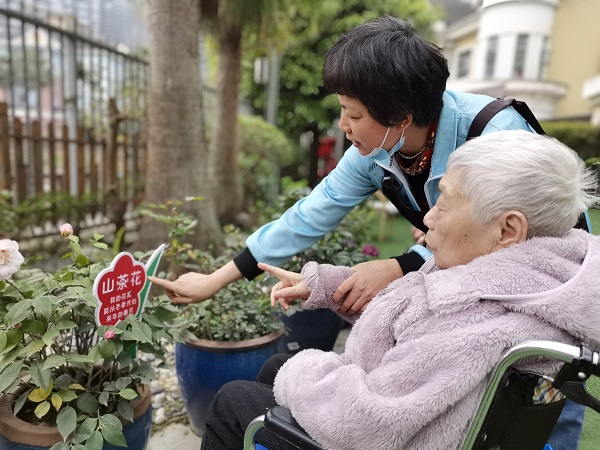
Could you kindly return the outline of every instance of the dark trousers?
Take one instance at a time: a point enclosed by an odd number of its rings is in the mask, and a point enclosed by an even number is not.
[[[243,439],[245,430],[250,422],[256,417],[263,414],[270,408],[277,405],[273,392],[273,383],[278,370],[292,355],[274,355],[267,360],[261,369],[256,382],[248,381],[235,381],[225,384],[218,392],[211,403],[207,416],[206,429],[203,435],[201,449],[208,450],[235,449],[239,450],[243,449]],[[257,441],[269,448],[273,449],[292,450],[297,448],[262,428],[257,434]]]

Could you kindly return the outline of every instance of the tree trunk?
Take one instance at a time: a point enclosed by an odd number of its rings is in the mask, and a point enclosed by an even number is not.
[[[217,30],[219,50],[219,65],[214,125],[214,131],[211,141],[211,157],[216,179],[214,184],[220,188],[218,207],[218,213],[221,223],[235,223],[237,214],[241,211],[243,203],[241,176],[238,164],[239,144],[239,128],[238,124],[239,90],[241,74],[241,50],[242,28],[230,22],[225,18],[221,18],[217,26]]]
[[[163,204],[170,200],[184,201],[186,197],[201,196],[201,201],[183,202],[182,211],[199,220],[194,233],[186,238],[195,248],[206,249],[210,243],[218,253],[223,249],[223,237],[217,217],[208,164],[209,154],[205,139],[202,109],[202,87],[200,75],[199,32],[199,0],[148,0],[148,23],[150,38],[150,73],[148,119],[148,154],[144,203]],[[166,226],[151,218],[145,217],[140,230],[139,248],[151,249],[168,239]]]

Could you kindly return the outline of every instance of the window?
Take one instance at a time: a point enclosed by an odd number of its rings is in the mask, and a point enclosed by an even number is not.
[[[526,54],[529,35],[525,34],[520,34],[517,36],[515,56],[513,76],[517,78],[523,78],[525,74],[525,68]]]
[[[485,63],[485,78],[488,79],[493,78],[495,66],[497,50],[498,40],[497,36],[492,36],[488,38],[488,44]]]
[[[541,80],[544,78],[545,68],[547,67],[550,55],[549,56],[548,39],[546,35],[543,40],[538,74],[538,79]]]
[[[470,49],[459,53],[458,57],[457,78],[463,78],[467,76],[469,71],[470,59],[471,53]]]

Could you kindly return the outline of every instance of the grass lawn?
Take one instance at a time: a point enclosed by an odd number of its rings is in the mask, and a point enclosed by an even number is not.
[[[375,241],[372,243],[378,246],[381,258],[386,258],[402,254],[408,248],[412,245],[412,239],[410,235],[410,224],[403,218],[396,215],[387,217],[385,239],[381,242]],[[600,449],[600,415],[589,408],[586,409],[584,427],[580,446],[578,450],[596,450]],[[589,212],[593,233],[600,236],[600,210],[592,208]],[[589,379],[588,388],[596,398],[600,398],[600,378],[593,377]],[[378,232],[379,221],[375,222],[373,232],[376,237]]]

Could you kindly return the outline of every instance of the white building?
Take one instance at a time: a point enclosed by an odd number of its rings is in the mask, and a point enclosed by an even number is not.
[[[539,119],[573,120],[589,120],[600,126],[600,28],[597,23],[600,12],[600,0],[439,0],[449,12],[447,24],[441,34],[441,42],[450,67],[449,89],[486,94],[498,97],[513,97],[526,102]],[[451,15],[459,4],[463,13],[458,17]]]

